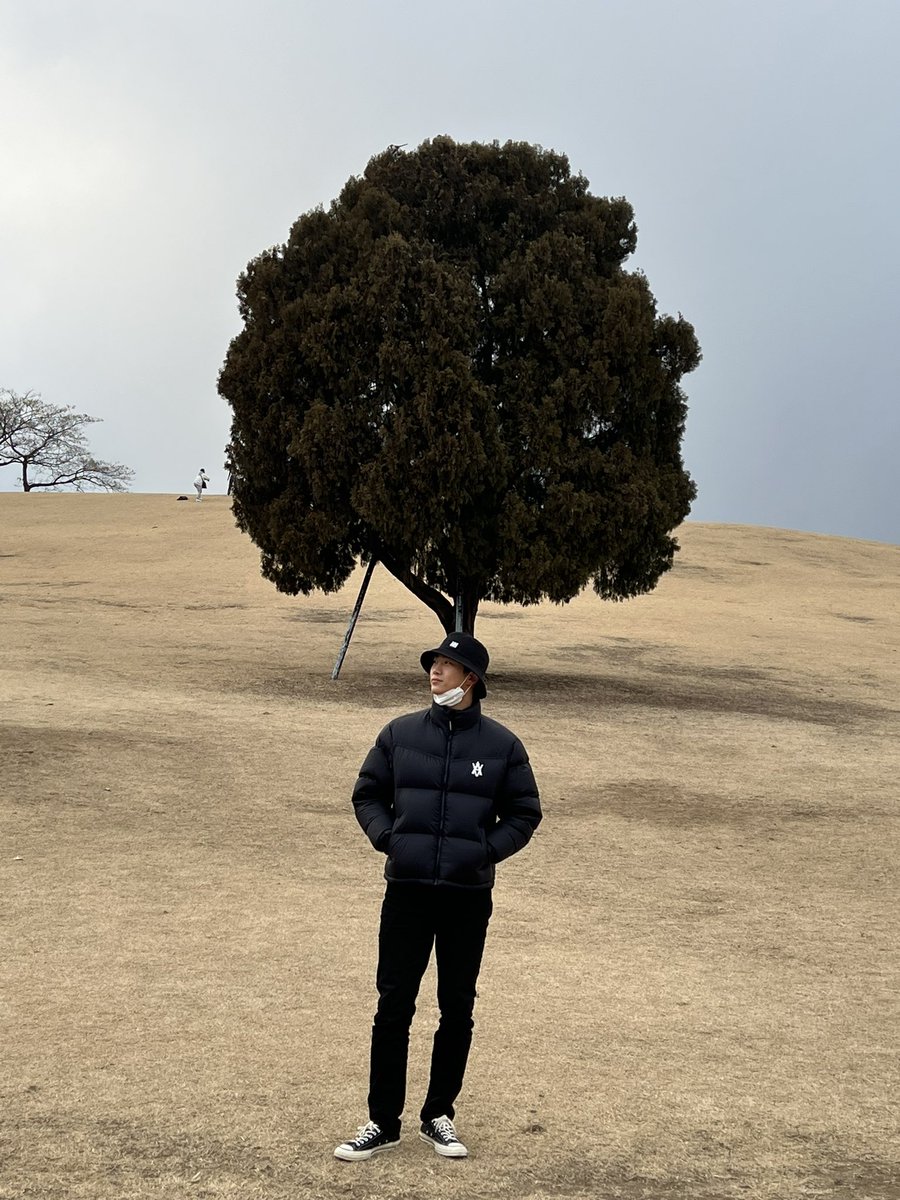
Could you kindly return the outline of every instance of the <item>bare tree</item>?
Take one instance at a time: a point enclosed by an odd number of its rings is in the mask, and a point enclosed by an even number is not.
[[[100,461],[90,453],[83,426],[99,422],[99,418],[76,412],[72,406],[58,406],[45,403],[37,392],[29,391],[21,395],[9,389],[0,388],[0,467],[15,465],[21,467],[22,489],[27,492],[37,488],[52,489],[71,487],[80,492],[93,488],[109,491],[126,491],[134,472],[123,464]]]

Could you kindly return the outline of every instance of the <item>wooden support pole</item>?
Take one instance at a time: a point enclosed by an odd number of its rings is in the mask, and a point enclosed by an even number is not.
[[[340,651],[331,675],[332,681],[337,679],[360,613],[364,598],[372,576],[377,561],[374,557],[370,561],[360,589]]]

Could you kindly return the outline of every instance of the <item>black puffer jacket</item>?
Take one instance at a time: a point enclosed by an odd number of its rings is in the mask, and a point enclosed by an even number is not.
[[[494,883],[494,864],[521,850],[529,841],[542,816],[536,783],[523,744],[506,727],[482,714],[478,701],[460,713],[438,706],[395,719],[382,730],[362,766],[352,797],[357,819],[375,848],[388,854],[384,877],[390,882],[412,882],[488,889]]]

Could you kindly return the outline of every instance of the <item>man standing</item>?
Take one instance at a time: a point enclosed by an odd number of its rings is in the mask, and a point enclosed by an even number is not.
[[[513,733],[481,712],[489,654],[471,634],[454,633],[419,659],[430,680],[432,707],[391,721],[381,732],[361,768],[352,798],[357,819],[375,849],[386,854],[386,889],[381,914],[376,984],[379,998],[372,1031],[367,1124],[333,1151],[339,1160],[362,1160],[398,1144],[405,1097],[409,1033],[420,983],[434,946],[440,1019],[434,1038],[429,1085],[420,1114],[420,1135],[443,1157],[464,1157],[468,1152],[453,1128],[454,1104],[462,1086],[472,1036],[475,987],[491,912],[495,865],[525,847],[542,817],[538,792],[525,748]]]

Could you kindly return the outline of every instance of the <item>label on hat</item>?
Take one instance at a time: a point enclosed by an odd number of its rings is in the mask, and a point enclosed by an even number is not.
[[[459,644],[458,641],[453,641],[449,644],[451,648],[458,648]]]

